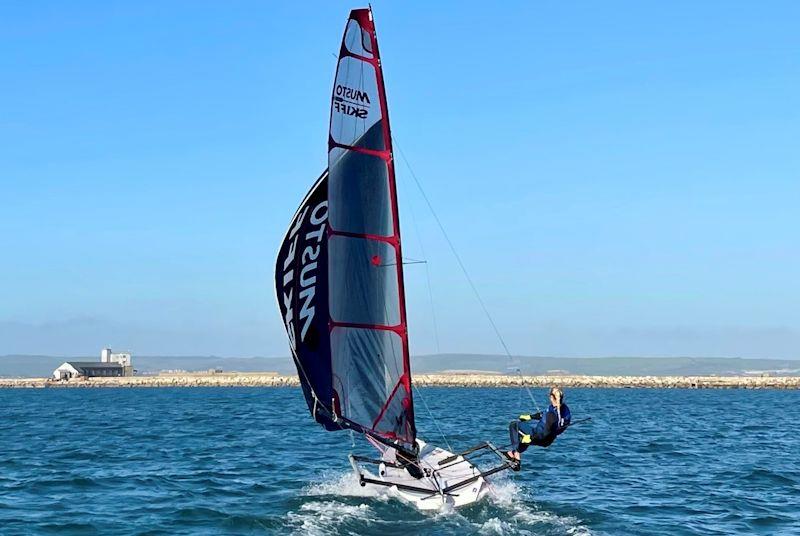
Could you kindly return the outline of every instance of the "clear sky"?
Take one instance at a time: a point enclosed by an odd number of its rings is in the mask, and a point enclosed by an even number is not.
[[[800,2],[555,2],[389,2],[373,2],[394,132],[514,353],[531,355],[592,356],[614,355],[800,357]],[[75,2],[4,2],[0,8],[0,353],[95,354],[104,344],[142,354],[289,355],[271,284],[274,256],[292,213],[326,162],[328,108],[337,51],[349,7],[339,2]],[[502,351],[402,162],[398,174],[406,257],[428,259],[439,335],[437,346],[423,264],[406,267],[412,353]]]

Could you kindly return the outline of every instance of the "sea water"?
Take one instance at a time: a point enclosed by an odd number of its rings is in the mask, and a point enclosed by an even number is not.
[[[142,388],[138,389],[78,389],[0,390],[0,534],[309,534],[316,535],[371,534],[389,535],[435,534],[800,534],[800,391],[715,390],[568,389],[565,395],[575,419],[592,417],[592,422],[573,426],[548,449],[532,448],[524,455],[522,471],[497,477],[490,497],[466,508],[425,514],[384,493],[372,493],[355,482],[345,455],[353,449],[367,453],[365,443],[345,432],[327,433],[311,421],[299,388]],[[517,389],[463,388],[422,388],[415,393],[420,436],[434,443],[459,449],[483,440],[506,444],[508,420],[522,412],[537,409],[525,392]],[[533,391],[537,404],[545,404],[546,390]]]

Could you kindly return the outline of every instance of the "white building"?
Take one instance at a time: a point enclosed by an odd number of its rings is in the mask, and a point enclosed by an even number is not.
[[[72,361],[64,363],[54,370],[53,377],[56,380],[67,380],[80,377],[103,377],[124,376],[127,369],[118,363],[96,362],[87,362]]]
[[[114,353],[110,348],[102,348],[99,362],[88,362],[72,361],[64,363],[54,370],[53,374],[53,378],[57,380],[68,380],[73,378],[82,377],[123,376],[133,376],[132,360],[131,353],[127,352]]]
[[[131,352],[125,352],[115,353],[109,348],[104,348],[101,352],[101,362],[106,363],[117,363],[125,367],[131,367]]]

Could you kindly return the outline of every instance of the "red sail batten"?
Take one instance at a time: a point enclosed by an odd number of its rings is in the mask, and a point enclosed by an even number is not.
[[[339,57],[352,57],[361,61],[372,64],[374,66],[378,66],[378,60],[375,58],[369,58],[349,51],[343,42],[340,49]],[[361,24],[357,19],[352,19],[355,20]],[[351,20],[352,18],[352,11],[351,13]],[[374,24],[373,26],[373,33],[374,31]]]
[[[406,335],[407,331],[406,327],[403,325],[395,325],[391,326],[379,324],[372,324],[348,322],[341,322],[333,320],[330,320],[329,325],[331,330],[336,327],[363,329],[374,329],[394,332],[402,338]]]
[[[378,157],[388,162],[392,159],[390,151],[384,150],[382,151],[342,144],[335,141],[329,136],[329,149],[334,148],[339,148],[355,152]]]
[[[398,245],[399,241],[396,236],[387,236],[341,231],[336,230],[329,226],[327,231],[330,236],[339,236],[355,238],[361,238],[384,242],[394,246],[399,260],[399,253],[396,246]]]

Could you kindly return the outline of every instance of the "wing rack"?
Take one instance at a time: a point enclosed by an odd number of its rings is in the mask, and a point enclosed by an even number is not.
[[[512,469],[514,465],[509,462],[497,448],[489,442],[483,442],[459,453],[453,454],[437,462],[437,467],[426,467],[419,465],[425,476],[421,480],[431,483],[435,488],[418,486],[387,480],[382,480],[363,475],[357,463],[362,463],[404,469],[404,464],[350,454],[349,459],[362,487],[369,484],[387,487],[395,487],[400,490],[435,495],[450,495],[457,490],[471,484],[481,478],[485,478],[505,470]],[[456,465],[466,463],[472,466],[474,461],[488,454],[492,454],[498,458],[501,463],[488,469],[481,470],[476,474],[442,488],[439,483],[439,477],[441,472]]]

